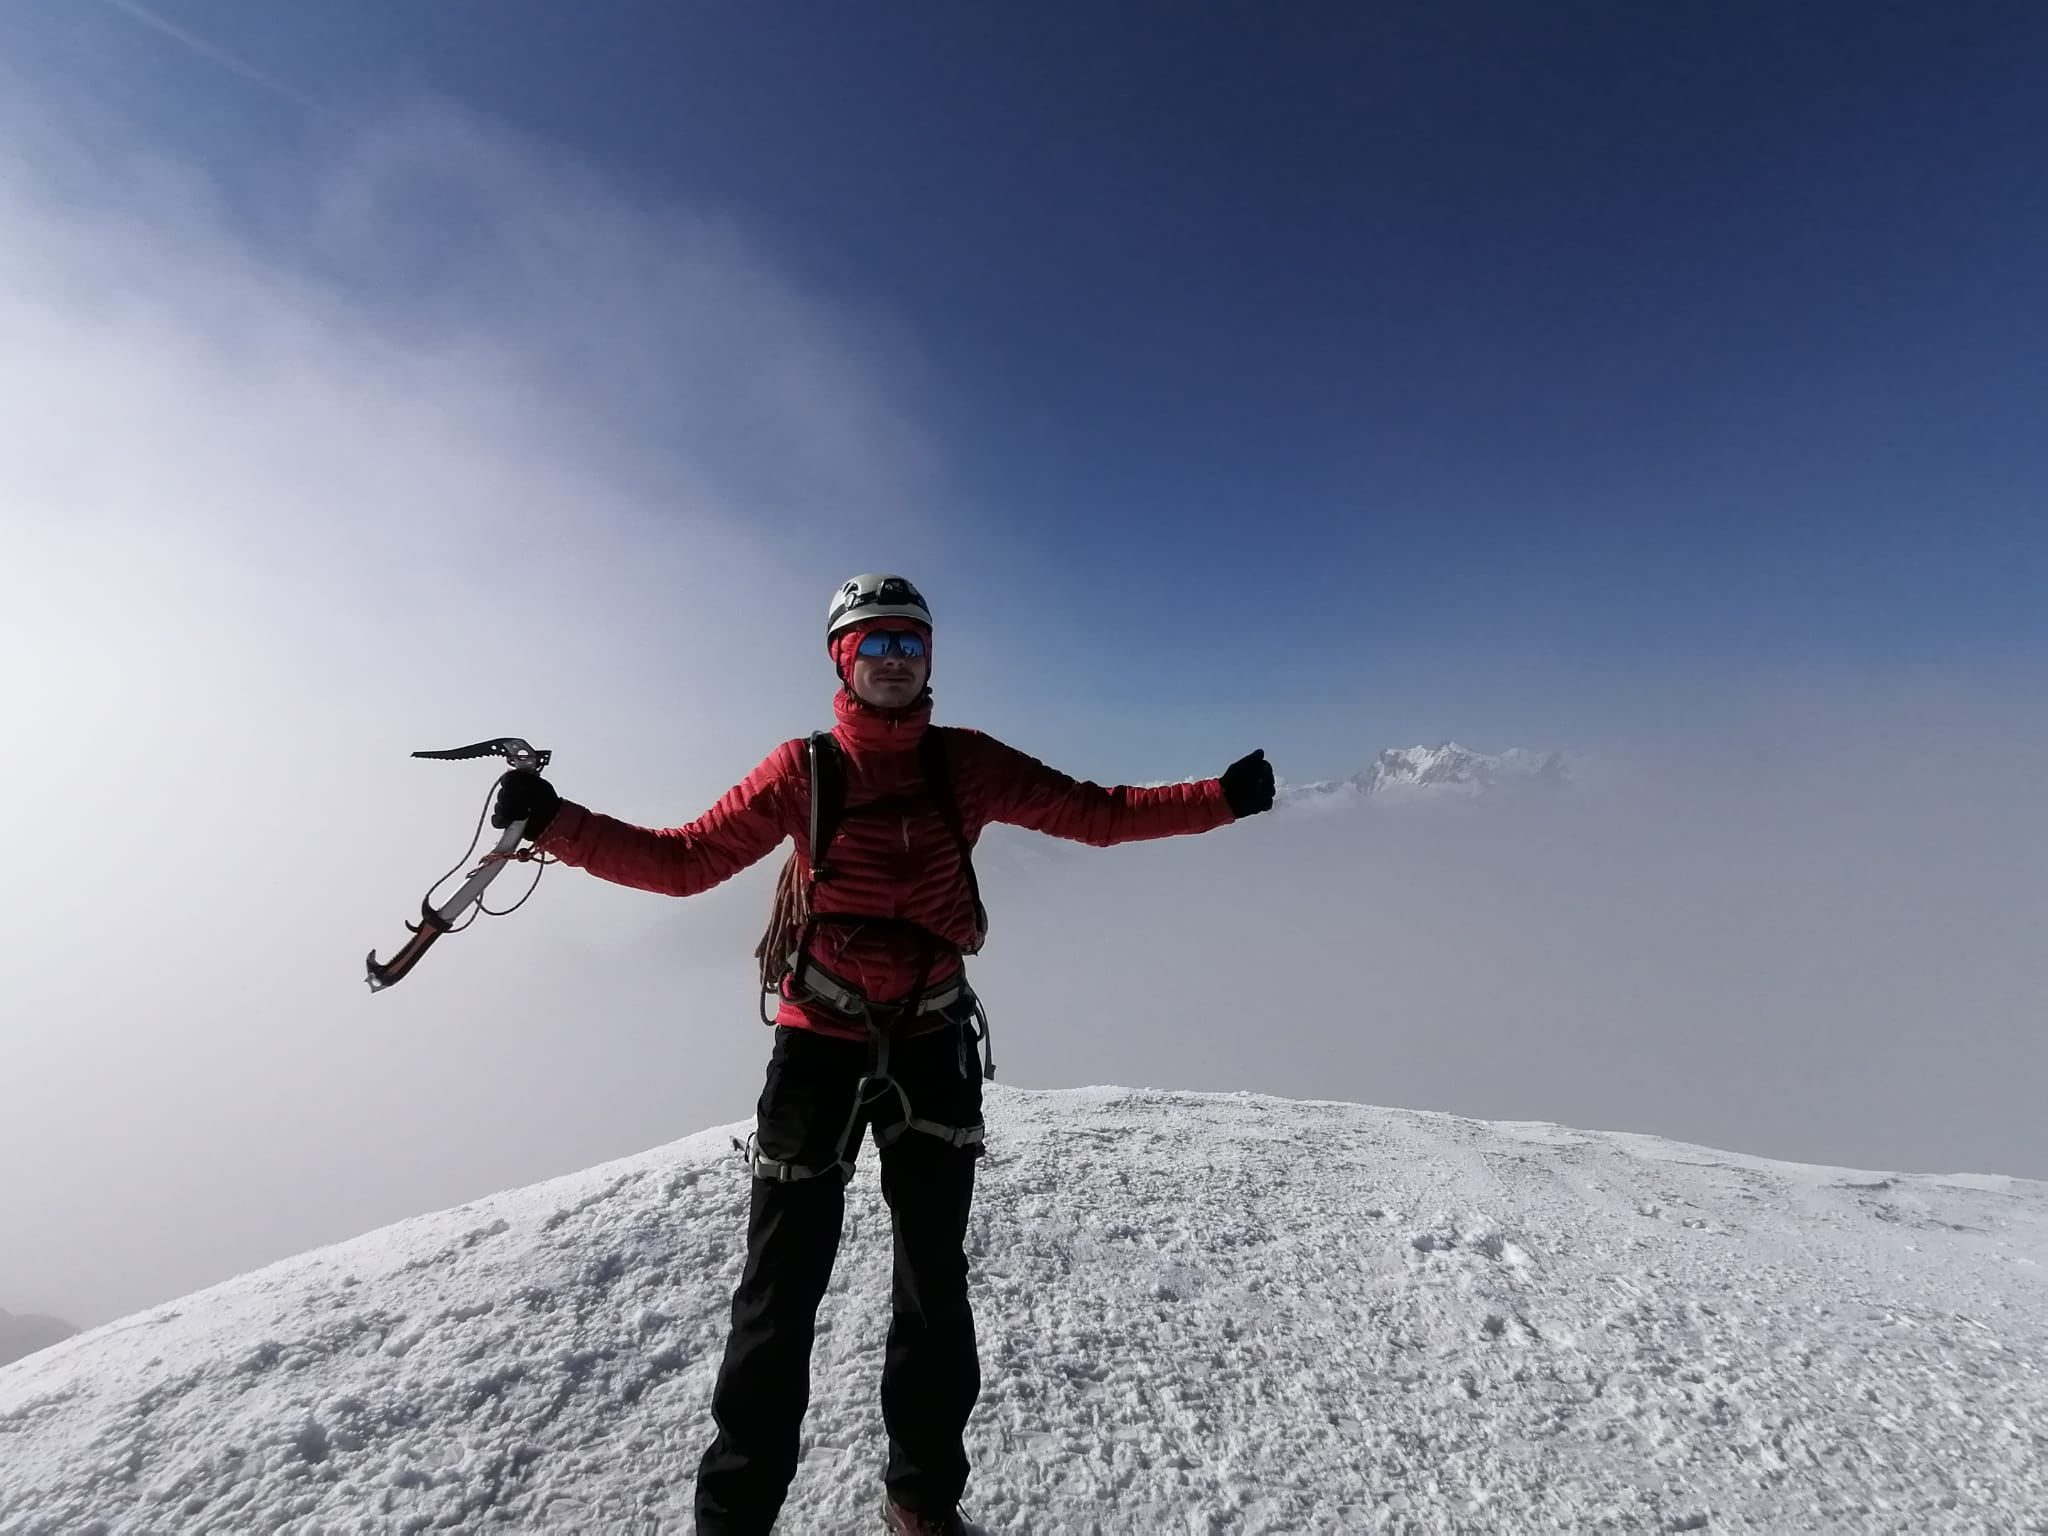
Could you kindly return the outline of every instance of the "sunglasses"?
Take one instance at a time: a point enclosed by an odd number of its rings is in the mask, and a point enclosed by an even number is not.
[[[863,636],[858,643],[858,654],[869,659],[879,659],[894,655],[910,659],[922,658],[927,654],[924,639],[915,633],[894,631],[874,631]]]

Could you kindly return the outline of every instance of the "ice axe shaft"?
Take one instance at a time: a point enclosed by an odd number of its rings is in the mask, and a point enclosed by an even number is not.
[[[470,874],[454,896],[438,907],[433,904],[431,891],[422,902],[420,922],[406,924],[412,936],[388,962],[379,962],[374,949],[366,956],[367,984],[372,992],[381,991],[405,977],[441,934],[452,931],[480,902],[488,887],[514,858],[526,824],[523,819],[506,827],[494,848]],[[417,751],[413,757],[440,760],[466,760],[499,756],[512,764],[512,771],[527,769],[537,772],[546,769],[552,754],[519,738],[503,737],[454,749]]]
[[[487,860],[474,871],[453,898],[438,909],[423,900],[420,923],[406,925],[413,936],[388,962],[379,963],[373,949],[366,958],[368,986],[375,993],[403,978],[442,933],[451,931],[472,906],[480,902],[486,889],[511,861],[510,855],[520,839],[525,825],[524,820],[510,824]]]

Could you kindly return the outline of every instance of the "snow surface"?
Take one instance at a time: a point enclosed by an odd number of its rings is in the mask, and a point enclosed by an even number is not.
[[[988,1531],[1226,1533],[1393,1530],[2048,1531],[2048,1185],[1991,1176],[1903,1176],[1773,1162],[1640,1136],[1245,1095],[990,1089],[991,1141],[971,1236],[985,1385],[970,1431],[970,1511]],[[86,1334],[0,1370],[0,1529],[10,1533],[175,1531],[683,1530],[739,1253],[747,1181],[727,1128],[312,1252]],[[871,1530],[883,1448],[875,1399],[887,1308],[888,1233],[869,1152],[850,1197],[846,1244],[821,1320],[804,1463],[780,1528],[797,1534]]]

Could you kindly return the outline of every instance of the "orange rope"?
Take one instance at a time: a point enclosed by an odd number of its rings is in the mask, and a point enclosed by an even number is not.
[[[764,992],[779,989],[782,980],[793,967],[795,945],[809,914],[808,892],[802,875],[799,853],[793,848],[779,874],[769,924],[755,952]]]

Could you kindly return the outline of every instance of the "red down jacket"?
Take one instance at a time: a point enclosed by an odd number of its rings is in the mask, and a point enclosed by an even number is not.
[[[813,910],[908,919],[964,948],[974,942],[974,913],[957,846],[934,800],[922,795],[918,743],[929,726],[930,704],[892,714],[875,711],[842,690],[835,702],[835,735],[846,757],[848,807],[886,796],[911,797],[898,815],[848,816],[831,848],[830,878],[817,882]],[[616,883],[679,897],[706,891],[793,839],[807,877],[810,798],[806,741],[786,741],[701,818],[675,829],[647,830],[564,801],[539,846],[548,854]],[[947,760],[957,805],[970,844],[989,823],[1006,823],[1097,846],[1206,831],[1234,820],[1217,779],[1155,788],[1103,787],[1075,780],[980,732],[946,727]],[[817,961],[879,1002],[900,999],[914,987],[928,946],[897,931],[819,927],[810,950]],[[861,1028],[830,1010],[785,999],[775,1022],[858,1039]],[[959,969],[957,957],[944,955],[927,980],[939,982]]]

